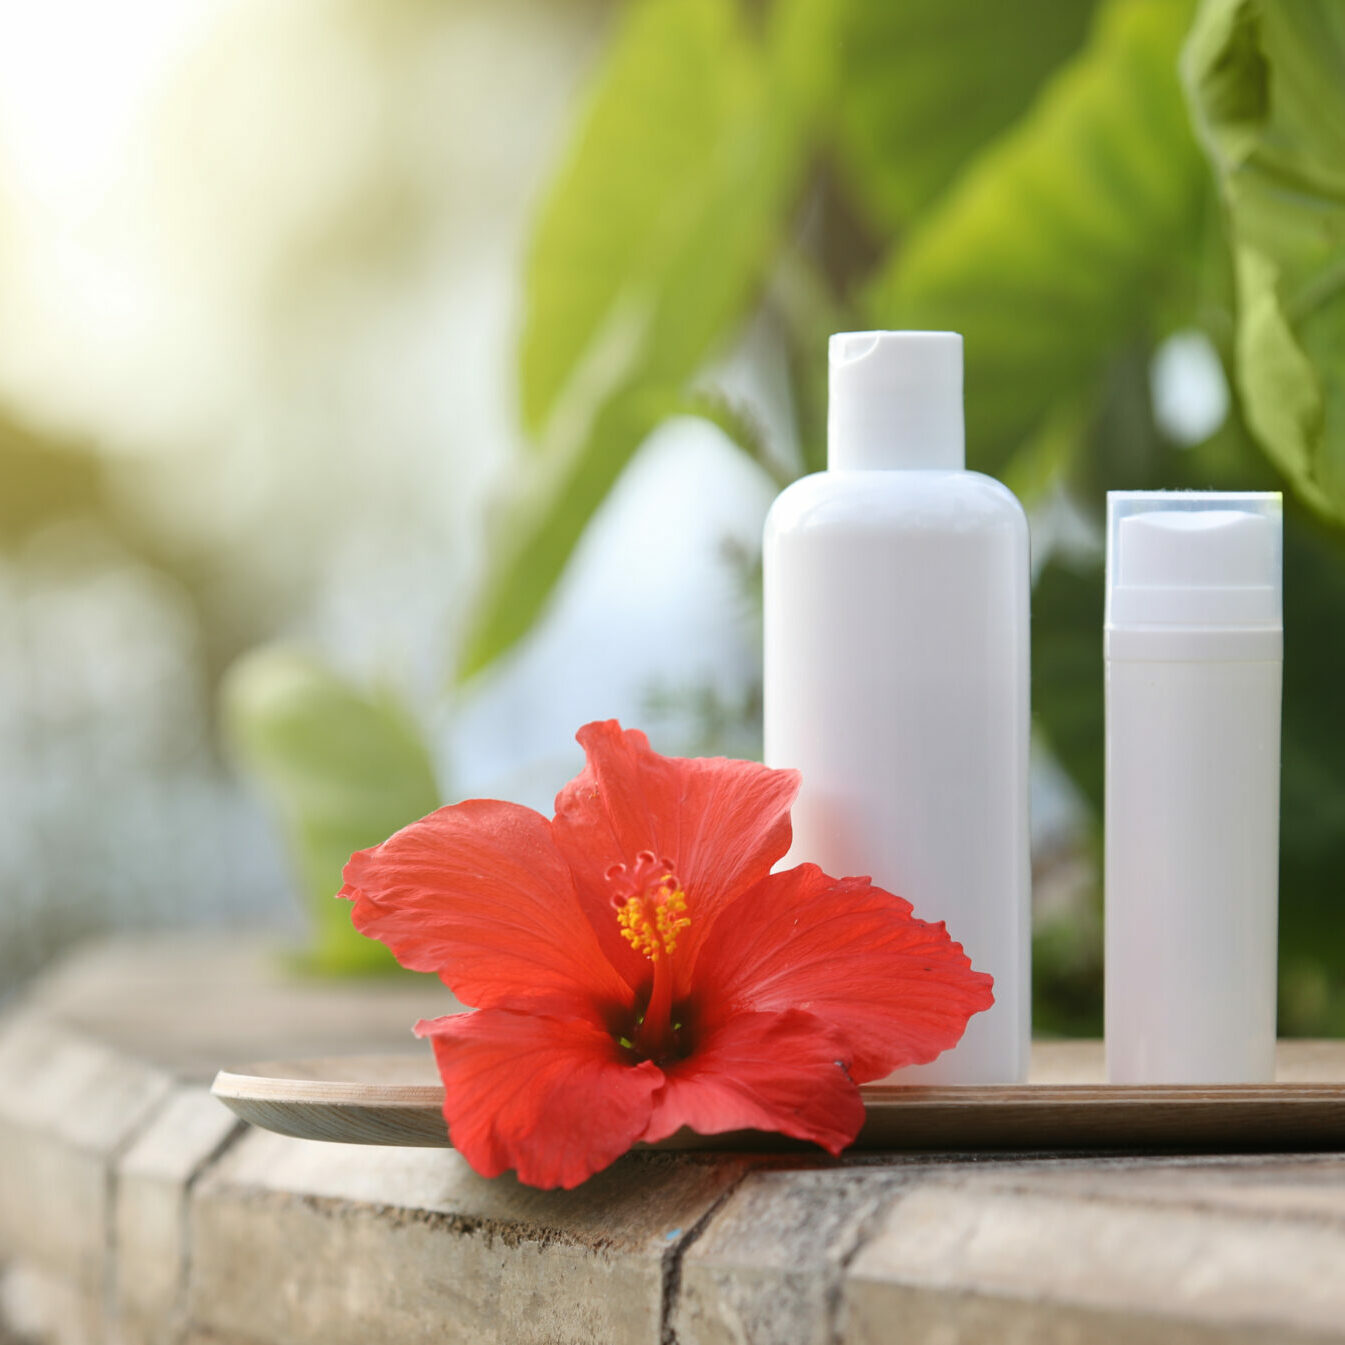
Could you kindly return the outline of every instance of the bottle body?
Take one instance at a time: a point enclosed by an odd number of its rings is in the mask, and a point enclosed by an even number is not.
[[[813,861],[835,876],[870,875],[875,883],[912,901],[919,918],[945,922],[977,967],[995,979],[995,1006],[971,1019],[961,1044],[930,1064],[901,1071],[902,1082],[976,1084],[1020,1081],[1026,1074],[1030,1036],[1030,861],[1028,843],[1029,637],[1029,550],[1026,520],[1014,495],[992,479],[962,470],[832,471],[799,480],[777,499],[767,523],[763,561],[765,596],[765,748],[767,764],[800,769],[804,783],[793,811],[794,842],[786,863]]]
[[[1200,660],[1198,641],[1174,659],[1107,658],[1106,857],[1106,1042],[1109,1079],[1118,1083],[1251,1083],[1273,1079],[1275,1049],[1281,666],[1279,659]]]
[[[1283,644],[1281,497],[1275,492],[1112,492],[1108,493],[1106,610],[1105,1007],[1108,1077],[1114,1084],[1268,1083],[1274,1076],[1276,1034],[1280,717]]]

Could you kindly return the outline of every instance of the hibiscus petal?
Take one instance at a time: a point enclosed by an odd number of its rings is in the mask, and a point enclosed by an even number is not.
[[[344,871],[345,883],[340,895],[354,901],[353,922],[361,932],[385,943],[405,968],[438,974],[463,1002],[486,1008],[500,1003],[548,1005],[556,1012],[600,1017],[612,1007],[630,1007],[631,990],[603,954],[576,897],[569,870],[553,844],[548,820],[528,808],[492,800],[473,800],[442,808],[405,828],[380,845],[352,856]]]
[[[626,1152],[647,1127],[653,1099],[664,1075],[649,1061],[634,1064],[609,1034],[585,1020],[568,1020],[490,1009],[417,1023],[416,1034],[430,1037],[445,1090],[444,1115],[454,1146],[480,1175],[492,1178],[513,1167],[521,1181],[540,1188],[573,1188]]]
[[[574,873],[577,889],[607,955],[635,987],[649,981],[650,965],[621,939],[611,907],[612,890],[606,875],[615,864],[630,865],[643,850],[671,862],[686,894],[691,925],[679,941],[678,962],[689,964],[719,910],[766,875],[792,842],[789,810],[800,786],[798,772],[772,770],[756,763],[718,758],[670,758],[654,753],[642,731],[622,730],[616,720],[588,724],[575,735],[587,754],[587,767],[556,796],[555,841]]]
[[[741,897],[701,951],[694,969],[693,1009],[707,1026],[742,1010],[805,1009],[839,1030],[852,1056],[851,1074],[858,1083],[880,1078],[899,1067],[926,1062],[958,1042],[971,1015],[993,1004],[992,977],[973,970],[961,946],[950,939],[943,923],[929,924],[913,917],[910,904],[860,878],[832,879],[813,864],[772,875]]]
[[[793,1008],[781,1013],[741,1013],[721,1022],[707,1032],[687,1059],[667,1068],[667,1084],[655,1100],[653,1113],[642,1139],[656,1143],[684,1126],[706,1135],[742,1129],[770,1130],[817,1143],[835,1155],[852,1142],[864,1121],[864,1107],[857,1088],[848,1076],[839,1039],[817,1016]]]

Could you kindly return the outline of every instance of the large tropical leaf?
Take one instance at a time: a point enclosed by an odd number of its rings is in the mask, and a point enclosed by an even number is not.
[[[804,127],[824,85],[826,44],[810,40],[829,23],[827,6],[815,0],[786,0],[762,33],[750,27],[737,0],[638,0],[623,18],[570,151],[540,216],[528,266],[520,377],[525,422],[537,438],[540,459],[523,470],[497,521],[487,580],[466,632],[459,673],[466,677],[489,662],[527,630],[541,609],[584,526],[653,424],[679,406],[688,382],[745,312],[772,257],[809,149]]]
[[[581,436],[554,446],[520,476],[510,497],[502,502],[491,529],[492,539],[486,573],[473,605],[458,663],[458,677],[468,679],[517,642],[534,624],[590,518],[611,489],[636,447],[663,418],[676,410],[677,400],[670,392],[635,385],[606,400]]]
[[[750,128],[758,113],[761,73],[757,52],[734,4],[723,0],[644,0],[629,7],[613,39],[588,106],[536,224],[526,275],[527,310],[520,350],[520,390],[525,422],[538,435],[579,371],[598,391],[619,378],[651,340],[649,326],[666,287],[665,274],[677,261],[719,189],[735,127]],[[667,332],[659,345],[692,344],[694,332]],[[602,334],[616,331],[621,339],[602,343]]]
[[[1029,108],[1044,79],[1084,43],[1094,6],[1091,0],[1018,0],[1011,4],[987,4],[982,0],[903,0],[899,3],[875,3],[871,0],[840,0],[838,34],[844,78],[837,81],[835,99],[838,154],[848,182],[875,227],[886,232],[899,228],[951,182],[967,158]]]
[[[353,851],[379,843],[396,830],[436,808],[441,800],[428,754],[412,718],[388,695],[365,694],[313,659],[290,650],[271,647],[252,652],[231,669],[223,689],[224,733],[241,762],[258,780],[281,817],[314,922],[315,943],[309,963],[317,970],[336,973],[393,968],[385,947],[359,935],[350,924],[348,904],[334,900],[343,866]]]
[[[1191,105],[1226,201],[1235,255],[1238,305],[1236,370],[1250,429],[1308,504],[1345,520],[1345,7],[1336,0],[1293,0],[1292,4],[1253,0],[1205,0],[1182,61]]]
[[[979,156],[941,202],[928,211],[872,287],[867,306],[876,326],[958,329],[965,336],[968,448],[974,466],[1000,473],[1017,450],[1034,438],[1060,398],[1075,398],[1094,382],[1120,343],[1149,325],[1155,312],[1166,308],[1173,286],[1185,285],[1206,189],[1206,174],[1188,124],[1175,64],[1192,8],[1181,0],[1111,0],[1101,7],[1089,44],[1050,82],[1029,114]]]

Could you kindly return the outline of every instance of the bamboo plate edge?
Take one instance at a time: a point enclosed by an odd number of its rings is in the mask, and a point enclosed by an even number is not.
[[[1176,1086],[1075,1083],[940,1087],[876,1083],[862,1086],[868,1117],[854,1147],[861,1149],[955,1150],[1004,1149],[1035,1150],[1090,1148],[1236,1150],[1345,1148],[1345,1082]],[[451,1147],[442,1118],[439,1085],[298,1076],[321,1074],[324,1067],[420,1069],[424,1062],[380,1057],[373,1062],[357,1060],[270,1063],[219,1071],[212,1088],[214,1095],[245,1122],[292,1137],[358,1144]],[[782,1137],[747,1131],[711,1136],[682,1132],[652,1147],[674,1149],[772,1150],[813,1147]]]

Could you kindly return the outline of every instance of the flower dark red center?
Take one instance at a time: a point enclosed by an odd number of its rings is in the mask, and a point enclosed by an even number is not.
[[[660,1061],[681,1053],[680,1024],[673,1021],[671,960],[677,946],[678,935],[691,925],[685,893],[670,862],[647,850],[639,853],[632,864],[616,864],[607,872],[607,881],[612,887],[612,903],[623,939],[653,964],[654,974],[648,1002],[629,1036],[618,1039],[642,1058]]]

